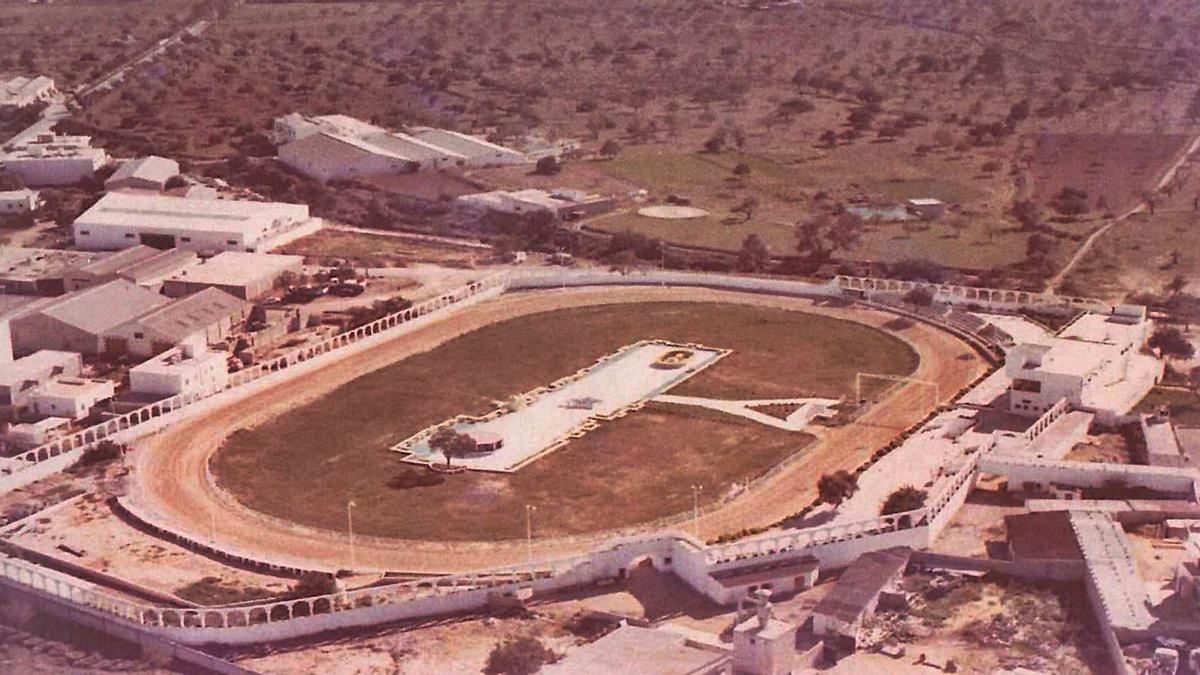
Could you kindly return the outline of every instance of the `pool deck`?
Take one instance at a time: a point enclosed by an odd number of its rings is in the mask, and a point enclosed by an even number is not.
[[[451,458],[450,465],[474,470],[511,472],[597,427],[600,422],[622,416],[691,377],[721,359],[729,351],[700,346],[647,341],[633,344],[601,359],[590,367],[541,389],[522,395],[527,404],[512,411],[505,405],[480,418],[456,418],[426,429],[392,448],[406,454],[405,462],[446,465],[445,455],[428,447],[427,439],[436,428],[451,426],[460,432],[487,431],[503,437],[503,446],[494,452]],[[691,351],[691,355],[679,368],[657,368],[653,365],[665,355],[683,349]]]

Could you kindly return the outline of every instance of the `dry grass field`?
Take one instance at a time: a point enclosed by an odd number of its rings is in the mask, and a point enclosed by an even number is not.
[[[655,201],[681,191],[714,214],[709,222],[665,226],[622,214],[594,223],[607,231],[631,230],[681,243],[736,249],[749,232],[762,235],[776,255],[795,252],[794,224],[852,203],[935,195],[959,207],[949,221],[925,226],[882,225],[865,228],[860,243],[834,252],[835,259],[882,261],[925,257],[948,266],[1007,274],[1035,285],[1072,251],[1100,211],[1052,226],[1040,258],[1027,262],[1032,229],[1009,215],[1014,200],[1043,197],[1061,184],[1101,195],[1115,208],[1143,190],[1181,134],[1193,133],[1196,121],[1185,112],[1195,89],[1197,16],[1186,0],[1103,3],[1057,0],[990,6],[939,0],[839,0],[760,12],[689,0],[563,0],[550,11],[538,3],[459,2],[245,3],[122,87],[90,103],[81,118],[115,151],[148,149],[200,161],[234,153],[268,154],[262,134],[273,117],[289,112],[346,113],[391,127],[433,123],[517,143],[525,134],[581,140],[586,154],[616,140],[616,158],[558,176],[559,184],[603,188],[617,194],[644,187]],[[1038,151],[1038,138],[1077,139],[1080,133],[1099,140],[1054,162]],[[458,191],[456,178],[387,188],[431,199]],[[510,187],[540,181],[507,171],[473,171],[472,181]],[[749,197],[758,201],[749,218],[732,210]],[[1042,203],[1042,221],[1055,218]]]
[[[169,35],[196,15],[207,4],[202,0],[168,0],[64,1],[42,4],[6,0],[0,2],[0,74],[49,75],[64,90],[100,77],[147,49],[155,42]]]
[[[340,529],[347,498],[357,500],[356,532],[402,538],[511,539],[523,536],[525,503],[538,505],[538,528],[541,535],[563,535],[634,524],[685,511],[691,502],[690,484],[704,484],[704,501],[720,499],[733,484],[758,475],[810,443],[811,435],[781,431],[720,414],[656,405],[603,427],[513,474],[460,473],[433,487],[393,488],[389,484],[400,472],[413,471],[386,448],[424,427],[460,413],[483,413],[499,400],[567,375],[624,345],[647,337],[702,343],[734,349],[725,359],[674,390],[678,394],[721,397],[841,396],[851,391],[855,371],[907,374],[917,366],[917,355],[901,340],[856,323],[800,312],[726,304],[655,303],[583,308],[527,316],[480,329],[425,353],[362,376],[317,400],[229,438],[212,463],[219,482],[250,508],[316,527]]]
[[[327,229],[289,243],[274,252],[283,254],[302,255],[324,264],[340,261],[349,261],[357,267],[402,267],[415,263],[432,263],[457,266],[471,266],[490,254],[485,250],[474,249],[412,238],[367,234]]]

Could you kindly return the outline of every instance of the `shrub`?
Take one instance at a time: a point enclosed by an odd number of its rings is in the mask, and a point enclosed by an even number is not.
[[[107,439],[101,441],[94,446],[85,450],[76,464],[75,467],[83,467],[90,466],[114,460],[119,458],[129,449],[126,445],[117,443]]]
[[[297,598],[302,598],[327,595],[337,592],[337,585],[333,576],[318,572],[304,572],[290,590],[290,595]]]
[[[539,671],[542,666],[552,661],[555,655],[542,644],[540,640],[530,637],[523,637],[510,640],[497,644],[490,653],[484,671],[489,675],[531,675]]]
[[[910,485],[906,485],[897,489],[887,497],[881,509],[881,515],[890,515],[919,509],[924,505],[927,495],[925,491],[917,489]]]
[[[437,485],[443,483],[446,479],[444,475],[431,471],[412,468],[405,468],[392,479],[388,485],[394,489],[408,489],[418,487],[425,487]]]

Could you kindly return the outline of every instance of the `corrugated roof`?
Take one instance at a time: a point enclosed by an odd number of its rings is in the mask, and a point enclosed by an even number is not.
[[[151,155],[146,157],[125,161],[105,183],[107,185],[134,178],[164,183],[170,178],[179,174],[180,170],[176,161],[158,156]]]
[[[98,335],[148,312],[170,303],[169,298],[121,279],[117,279],[96,286],[55,298],[46,304],[35,308],[30,312],[50,317],[86,332]]]
[[[477,157],[499,153],[520,156],[520,152],[490,142],[485,139],[449,130],[433,128],[412,129],[412,135],[425,142],[466,157]]]
[[[140,325],[175,340],[181,340],[197,333],[231,316],[248,313],[251,305],[221,290],[210,287],[148,312],[126,323]]]
[[[77,271],[99,276],[114,274],[127,267],[144,261],[161,253],[159,249],[143,245],[139,245],[121,250],[99,259],[77,266]]]
[[[834,586],[814,608],[814,614],[833,616],[850,624],[857,620],[891,580],[901,573],[907,565],[912,552],[909,547],[897,547],[863,554],[845,570]]]

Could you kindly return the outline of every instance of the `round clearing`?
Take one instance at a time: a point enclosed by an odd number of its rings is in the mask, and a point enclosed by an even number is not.
[[[670,205],[657,205],[640,208],[637,213],[642,216],[657,219],[678,220],[702,218],[710,215],[706,210],[690,206]]]
[[[915,370],[920,359],[906,341],[860,323],[792,309],[749,304],[674,301],[593,305],[524,315],[480,328],[421,353],[365,374],[250,429],[233,432],[211,462],[218,483],[248,507],[290,521],[335,531],[345,526],[347,500],[355,499],[354,532],[392,538],[432,540],[513,540],[525,536],[525,504],[536,505],[535,527],[539,537],[586,533],[634,525],[685,512],[693,506],[690,485],[703,485],[702,501],[719,500],[736,484],[759,476],[808,445],[814,437],[701,408],[657,403],[600,427],[512,473],[466,472],[446,475],[403,463],[387,448],[423,428],[458,414],[482,414],[499,402],[572,373],[621,347],[646,338],[732,349],[727,357],[674,388],[672,394],[732,399],[757,399],[811,396],[836,398],[851,393],[856,371],[907,375]]]

